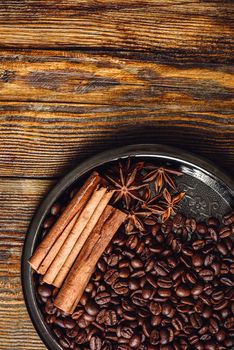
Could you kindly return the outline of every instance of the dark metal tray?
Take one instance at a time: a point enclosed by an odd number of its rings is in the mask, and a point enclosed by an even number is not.
[[[186,191],[186,196],[179,210],[188,216],[194,217],[198,220],[204,220],[208,217],[213,216],[219,218],[234,208],[234,182],[228,176],[218,169],[211,163],[196,156],[178,149],[154,144],[138,144],[107,151],[97,155],[80,164],[68,174],[51,190],[42,203],[36,213],[32,221],[25,241],[22,258],[22,283],[25,300],[27,308],[33,323],[38,333],[48,348],[52,350],[62,350],[62,348],[53,336],[44,321],[36,300],[33,274],[31,268],[27,262],[36,247],[41,231],[41,226],[52,204],[70,187],[77,182],[85,178],[93,169],[102,168],[114,161],[120,158],[134,157],[141,159],[148,159],[163,166],[175,168],[181,170],[184,174],[177,182],[179,190]]]

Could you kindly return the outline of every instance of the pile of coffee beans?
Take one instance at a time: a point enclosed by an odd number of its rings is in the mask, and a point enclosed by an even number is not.
[[[133,232],[127,235],[123,229],[118,232],[99,261],[76,310],[72,315],[67,315],[54,307],[53,302],[59,290],[41,282],[41,278],[35,275],[38,301],[46,322],[59,343],[64,349],[85,350],[128,350],[132,349],[145,350],[184,350],[188,349],[223,350],[234,348],[234,246],[232,238],[234,234],[234,212],[224,218],[222,224],[215,218],[211,218],[205,223],[198,223],[193,219],[187,218],[180,214],[162,224],[148,225],[145,233]],[[51,210],[53,215],[59,215],[59,205]],[[52,221],[44,225],[47,230]]]

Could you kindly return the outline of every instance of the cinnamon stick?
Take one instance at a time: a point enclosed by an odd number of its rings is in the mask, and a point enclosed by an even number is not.
[[[53,261],[64,243],[74,226],[80,214],[80,210],[73,218],[67,226],[51,248],[44,260],[42,262],[37,271],[40,274],[44,275],[47,271],[49,267]]]
[[[100,177],[97,172],[93,172],[69,204],[48,233],[43,240],[39,245],[36,250],[32,256],[29,260],[29,262],[33,269],[37,271],[41,263],[57,239],[66,227],[76,214],[77,212],[81,210],[97,186],[100,181]]]
[[[126,214],[117,209],[107,206],[99,220],[98,223],[90,236],[87,240],[83,247],[74,264],[54,302],[55,306],[64,311],[70,313],[72,313],[80,299],[89,280],[97,262],[105,249],[120,226],[126,218]]]
[[[105,193],[85,228],[82,232],[76,243],[64,264],[63,265],[61,269],[58,273],[53,283],[52,284],[57,287],[60,288],[67,275],[73,264],[76,258],[80,252],[84,244],[88,238],[98,221],[104,210],[111,198],[113,194],[113,191],[108,191],[110,192]]]
[[[83,230],[87,224],[94,212],[99,203],[107,190],[106,188],[100,188],[99,190],[95,191],[84,208],[74,226],[63,245],[56,256],[49,268],[44,276],[43,281],[49,284],[52,284],[56,277],[59,271],[65,262],[67,258],[71,252],[77,240],[80,236]]]

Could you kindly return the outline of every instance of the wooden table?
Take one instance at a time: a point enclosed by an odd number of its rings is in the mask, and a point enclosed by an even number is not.
[[[233,28],[234,8],[232,0],[217,1],[137,0],[132,1],[82,0],[39,1],[33,0],[3,0],[0,4],[0,169],[0,350],[37,350],[45,348],[32,326],[23,301],[20,279],[20,259],[25,236],[31,217],[44,195],[58,179],[76,164],[93,154],[111,147],[139,142],[160,143],[177,146],[208,158],[232,175],[234,168],[233,68],[232,64],[234,43]]]

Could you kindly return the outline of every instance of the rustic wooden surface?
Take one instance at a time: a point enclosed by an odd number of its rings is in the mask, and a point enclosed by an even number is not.
[[[2,0],[0,6],[0,206],[0,350],[41,350],[45,348],[32,326],[23,301],[20,279],[20,261],[23,243],[30,220],[41,199],[56,181],[76,164],[91,155],[114,146],[140,142],[153,142],[174,145],[201,155],[213,161],[232,176],[234,175],[234,125],[233,104],[234,90],[233,67],[234,40],[233,25],[234,7],[232,1],[211,0],[207,1],[137,0],[133,1],[81,0],[42,1],[30,0]]]

